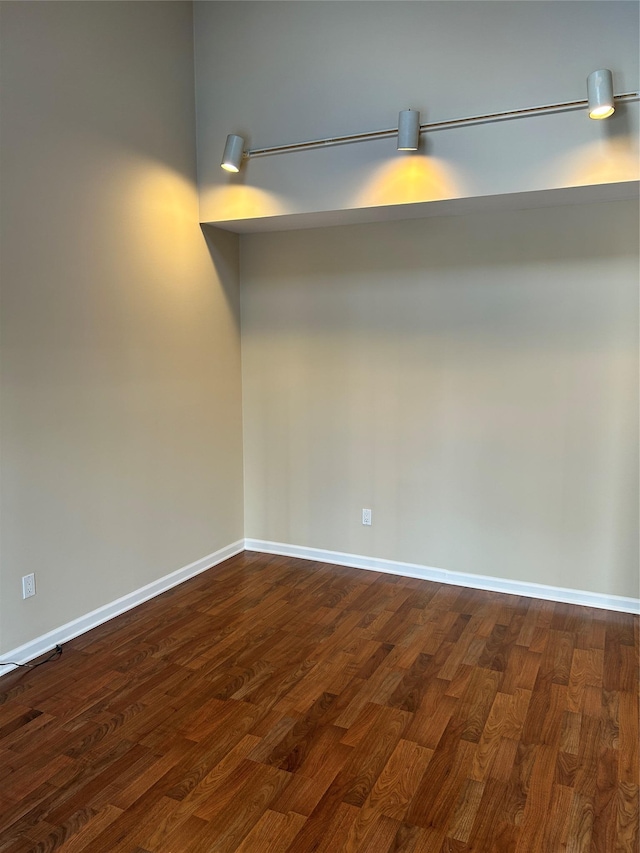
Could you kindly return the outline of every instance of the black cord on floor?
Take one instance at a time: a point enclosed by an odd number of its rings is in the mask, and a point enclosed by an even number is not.
[[[55,648],[47,658],[35,664],[23,664],[11,661],[0,661],[0,666],[6,666],[10,665],[20,667],[33,669],[58,659],[61,655],[63,650],[59,644]]]

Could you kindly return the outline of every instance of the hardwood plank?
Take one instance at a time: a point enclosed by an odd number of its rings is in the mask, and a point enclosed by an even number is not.
[[[600,750],[597,767],[595,796],[594,797],[594,821],[592,839],[592,843],[595,848],[604,850],[613,849],[616,843],[615,818],[617,803],[617,772],[618,758],[617,751],[605,748]]]
[[[407,733],[407,737],[426,748],[435,749],[459,704],[459,700],[446,694],[447,682],[436,678],[429,683],[424,696]]]
[[[549,804],[549,813],[555,816],[554,820],[545,820],[544,831],[542,837],[542,845],[541,849],[550,851],[563,850],[563,846],[566,844],[567,826],[573,795],[573,789],[555,783],[552,788]]]
[[[363,805],[369,793],[402,736],[410,720],[410,713],[401,710],[381,707],[375,725],[355,749],[349,763],[351,778],[347,784],[343,801],[359,807]]]
[[[638,825],[638,816],[640,805],[639,788],[637,784],[620,783],[617,790],[615,835],[616,841],[616,850],[626,853],[637,853],[640,841]]]
[[[477,667],[474,672],[462,702],[462,707],[459,713],[464,716],[465,724],[461,734],[462,739],[477,743],[480,738],[501,682],[502,678],[498,672],[488,669]]]
[[[546,829],[546,822],[553,791],[553,771],[555,766],[557,750],[551,746],[538,746],[535,762],[532,770],[529,789],[523,815],[518,844],[516,851],[543,850],[543,840]]]
[[[566,848],[567,853],[584,853],[591,850],[591,841],[593,825],[593,804],[590,798],[575,790],[568,817],[567,839]]]
[[[633,693],[618,693],[619,709],[618,746],[620,756],[619,765],[619,779],[621,783],[632,784],[637,784],[640,774],[640,768],[638,744],[639,737],[638,733],[640,721],[638,690]]]
[[[413,797],[433,754],[433,750],[425,749],[410,741],[401,739],[377,779],[370,793],[363,804],[360,812],[363,817],[368,813],[385,815],[398,820],[403,820],[408,805]]]
[[[271,808],[286,814],[292,812],[307,816],[311,814],[350,757],[353,748],[339,741],[343,729],[330,726],[324,729],[309,750],[293,779],[272,804]]]
[[[267,809],[238,848],[236,853],[254,853],[258,851],[262,853],[284,853],[287,849],[305,822],[305,817],[291,812],[285,815]]]
[[[207,800],[196,809],[195,814],[207,821],[207,825],[190,844],[190,850],[206,853],[211,850],[214,841],[216,850],[225,853],[235,850],[260,819],[262,815],[290,780],[290,774],[282,770],[246,760],[231,774],[225,786],[224,797],[218,792],[214,799]]]
[[[399,822],[385,815],[377,815],[373,823],[362,832],[356,830],[361,826],[362,812],[358,819],[352,823],[349,833],[341,849],[346,853],[366,853],[370,851],[389,851],[396,837],[400,826]]]
[[[472,779],[467,779],[459,796],[448,833],[450,838],[465,843],[469,841],[476,816],[485,789],[485,782]]]
[[[57,849],[61,853],[77,853],[91,849],[93,841],[103,830],[117,819],[122,814],[122,810],[107,804],[101,811],[96,814],[66,841],[61,844]]]
[[[185,828],[201,803],[211,798],[218,791],[224,788],[228,780],[251,751],[259,739],[251,735],[246,735],[233,749],[224,755],[222,759],[190,794],[180,802],[168,803],[168,808],[164,811],[162,816],[144,836],[145,845],[152,849],[166,843],[167,838],[174,837],[178,839],[183,836]]]

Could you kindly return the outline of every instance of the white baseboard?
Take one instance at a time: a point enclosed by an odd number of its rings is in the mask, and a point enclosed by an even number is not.
[[[26,663],[117,616],[245,550],[299,558],[478,589],[636,614],[640,613],[640,599],[617,596],[473,574],[463,573],[407,563],[263,540],[245,539],[236,542],[76,619],[0,656],[4,660]],[[16,668],[10,664],[0,664],[0,677]]]
[[[554,601],[636,614],[640,613],[640,599],[558,587],[541,584],[445,570],[421,565],[368,557],[345,553],[255,539],[245,539],[246,550],[299,558],[392,574],[483,590]]]
[[[70,640],[154,597],[237,554],[244,550],[244,539],[238,541],[140,588],[120,598],[67,623],[31,641],[0,656],[1,659],[14,661],[19,664],[26,663]],[[0,676],[16,668],[12,665],[0,665]]]

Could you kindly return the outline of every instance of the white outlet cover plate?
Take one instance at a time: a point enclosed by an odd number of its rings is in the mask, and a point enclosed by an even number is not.
[[[22,577],[22,589],[23,599],[34,596],[36,594],[35,583],[35,575],[36,574],[32,573]]]

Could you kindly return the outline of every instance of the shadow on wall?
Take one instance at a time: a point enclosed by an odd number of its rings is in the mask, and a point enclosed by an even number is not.
[[[388,276],[399,286],[402,276],[411,271],[428,271],[429,276],[438,270],[471,270],[478,281],[486,277],[495,278],[495,270],[507,268],[520,271],[514,282],[520,281],[524,268],[540,269],[549,263],[583,261],[590,258],[601,264],[612,258],[636,251],[638,228],[637,201],[624,202],[626,214],[617,227],[617,240],[612,241],[610,233],[602,230],[593,233],[592,224],[595,208],[591,205],[575,205],[570,221],[562,213],[562,208],[544,208],[513,212],[494,212],[451,217],[437,217],[384,223],[358,224],[297,231],[293,234],[252,235],[247,246],[259,247],[263,257],[276,269],[279,281],[302,281],[306,275],[326,279],[324,287],[327,293],[339,287],[345,276],[368,277],[368,288],[375,289],[379,274],[384,274],[380,287],[388,287]],[[606,212],[607,204],[603,202],[602,211]]]
[[[210,257],[232,317],[235,327],[239,332],[240,324],[239,279],[239,235],[202,223],[200,226]]]
[[[387,205],[413,203],[462,197],[465,193],[458,178],[447,164],[437,158],[414,155],[399,160],[395,159],[378,167],[355,200],[354,207],[371,207]]]

